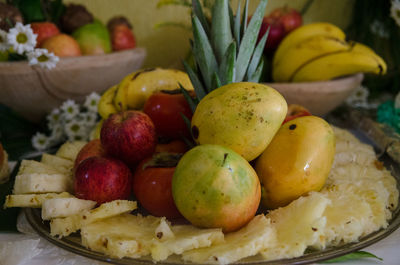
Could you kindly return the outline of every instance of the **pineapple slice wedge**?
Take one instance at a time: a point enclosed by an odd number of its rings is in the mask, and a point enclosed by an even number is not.
[[[11,195],[7,195],[5,201],[4,208],[19,207],[37,208],[41,208],[44,201],[47,200],[55,198],[65,198],[72,197],[72,195],[67,192],[64,192],[60,193],[56,193],[34,194],[25,194]]]
[[[74,162],[68,159],[63,158],[58,156],[53,155],[44,153],[42,156],[41,161],[44,164],[51,166],[55,168],[61,172],[65,174],[72,175],[72,171],[74,164]]]
[[[61,237],[66,236],[77,231],[82,227],[91,223],[104,219],[133,211],[137,208],[137,201],[119,200],[115,200],[110,202],[101,204],[100,206],[94,209],[84,211],[81,213],[65,217],[66,218],[55,218],[50,221],[50,234],[53,236],[57,236]]]
[[[63,174],[62,170],[60,170],[50,165],[40,162],[33,160],[22,160],[21,164],[18,171],[18,175],[27,174]]]
[[[13,190],[13,194],[20,194],[43,193],[57,193],[69,191],[71,190],[71,177],[63,174],[55,174],[35,173],[30,174],[25,174],[17,175],[15,181]]]
[[[42,205],[42,209],[41,214],[43,220],[48,220],[56,218],[65,217],[78,214],[83,211],[92,209],[96,205],[95,201],[88,200],[84,200],[73,197],[69,198],[56,198],[45,200]]]
[[[224,242],[206,248],[202,248],[182,253],[183,260],[201,264],[227,264],[235,262],[243,258],[253,256],[257,254],[264,249],[276,245],[276,232],[271,224],[270,220],[263,215],[257,215],[244,227],[237,231],[226,234]]]
[[[204,247],[223,242],[224,235],[220,229],[202,229],[196,228],[190,225],[180,225],[172,226],[166,221],[165,217],[160,218],[151,216],[131,215],[126,214],[110,218],[84,226],[81,231],[82,241],[83,245],[93,250],[99,251],[118,258],[127,257],[137,258],[143,256],[151,254],[153,260],[159,261],[167,259],[171,254],[180,254],[191,249]]]
[[[325,195],[315,192],[311,192],[308,196],[302,197],[294,201],[287,206],[270,212],[267,216],[271,219],[272,225],[276,230],[277,236],[277,243],[275,246],[266,248],[260,252],[266,260],[270,260],[297,257],[303,255],[303,254],[307,247],[319,244],[319,241],[326,223],[326,219],[323,214],[330,201]]]
[[[56,153],[56,156],[66,159],[70,160],[71,161],[75,161],[77,155],[82,148],[87,142],[83,141],[76,141],[72,142],[67,142],[62,145],[58,150]]]

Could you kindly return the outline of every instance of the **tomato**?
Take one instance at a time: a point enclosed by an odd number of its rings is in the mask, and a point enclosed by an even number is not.
[[[180,140],[173,140],[167,143],[158,143],[156,146],[155,154],[156,153],[185,153],[189,149],[186,143]]]
[[[133,179],[133,190],[136,198],[142,207],[148,211],[152,215],[160,217],[164,216],[170,219],[182,218],[182,216],[175,205],[172,195],[172,179],[177,161],[173,161],[172,164],[163,166],[157,162],[157,158],[162,160],[169,154],[159,154],[161,155],[156,155],[149,159],[142,161],[136,169]],[[172,161],[167,158],[168,162]]]
[[[294,104],[289,104],[288,107],[288,109],[286,117],[282,124],[283,124],[296,118],[304,116],[310,116],[312,115],[307,109],[300,105]]]
[[[189,130],[183,119],[182,115],[186,116],[190,121],[192,117],[192,112],[187,102],[182,93],[178,89],[173,91],[164,91],[156,92],[149,97],[144,106],[143,110],[152,120],[155,126],[157,134],[160,136],[175,139],[179,139],[183,137],[191,138]]]

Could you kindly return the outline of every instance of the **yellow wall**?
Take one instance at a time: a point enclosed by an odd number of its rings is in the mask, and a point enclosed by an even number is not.
[[[115,15],[124,15],[130,20],[134,27],[134,31],[138,45],[146,48],[148,55],[144,67],[151,67],[155,66],[170,67],[178,66],[180,61],[185,57],[189,49],[189,45],[190,31],[181,28],[173,27],[163,27],[155,30],[154,24],[167,21],[183,22],[190,26],[190,20],[188,8],[173,6],[164,7],[157,9],[158,0],[69,0],[65,3],[71,2],[84,4],[96,17],[106,23],[108,19]],[[346,27],[349,21],[351,14],[354,0],[315,0],[304,18],[304,22],[308,23],[312,21],[325,21],[332,22],[342,28]],[[266,13],[267,14],[275,8],[286,4],[297,9],[301,9],[307,0],[269,0]],[[252,0],[250,3],[250,12],[254,11],[257,5],[258,1]],[[231,5],[236,9],[238,0],[234,0]]]

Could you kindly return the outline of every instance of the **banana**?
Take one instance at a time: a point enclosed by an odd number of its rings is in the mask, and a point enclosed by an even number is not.
[[[100,139],[100,134],[102,125],[104,121],[104,119],[100,120],[92,130],[90,133],[90,140]]]
[[[274,67],[272,70],[272,77],[275,82],[285,82],[289,81],[293,74],[297,69],[306,64],[310,61],[322,56],[333,53],[338,52],[349,50],[351,47],[348,43],[340,39],[329,36],[322,35],[318,35],[306,39],[296,44],[286,51],[284,55],[279,58],[280,60],[275,61]]]
[[[349,75],[361,72],[379,74],[381,74],[383,70],[383,66],[375,59],[375,57],[368,53],[351,50],[348,51],[331,54],[318,58],[308,63],[302,67],[295,73],[291,79],[291,81],[296,82],[319,81],[324,80],[328,80],[342,76]]]
[[[383,58],[374,52],[374,50],[367,46],[361,43],[356,42],[351,40],[352,50],[355,51],[369,54],[374,57],[377,61],[382,67],[382,74],[386,74],[387,70],[387,65]]]
[[[302,42],[304,40],[314,36],[319,35],[335,38],[341,40],[345,40],[345,33],[341,29],[334,25],[329,23],[321,22],[319,23],[313,23],[301,26],[293,31],[284,38],[278,47],[275,53],[273,60],[273,68],[275,68],[275,63],[281,60],[281,57],[286,55],[284,54],[295,45]]]
[[[151,68],[153,69],[144,69],[130,74],[123,79],[118,86],[113,102],[115,107],[117,110],[136,109],[141,109],[149,96],[154,92],[162,90],[171,90],[178,89],[179,87],[178,83],[182,84],[183,87],[188,90],[193,90],[193,87],[187,74],[181,71],[173,69]]]
[[[114,86],[113,86],[107,90],[105,92],[100,99],[98,105],[98,112],[103,119],[109,118],[108,117],[109,115],[117,112],[117,110],[114,105],[113,100],[117,89],[117,85],[116,85]]]

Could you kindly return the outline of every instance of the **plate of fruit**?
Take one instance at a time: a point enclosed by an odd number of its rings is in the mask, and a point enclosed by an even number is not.
[[[205,17],[198,1],[193,1],[193,52],[197,67],[185,63],[186,73],[171,69],[143,69],[129,74],[103,94],[97,107],[102,119],[91,141],[64,142],[54,153],[44,153],[37,159],[24,159],[16,172],[13,193],[6,197],[5,207],[24,207],[29,222],[39,234],[54,244],[84,256],[116,264],[173,264],[180,263],[209,264],[303,264],[326,260],[352,252],[378,241],[394,231],[400,225],[399,210],[399,180],[398,165],[382,164],[370,144],[363,143],[350,132],[304,110],[292,112],[284,97],[272,87],[259,83],[263,62],[261,55],[267,38],[265,34],[258,43],[257,38],[267,1],[262,0],[248,23],[246,14],[241,27],[240,4],[236,16],[231,19],[228,0],[215,1],[211,25]],[[246,3],[243,14],[248,12]]]

